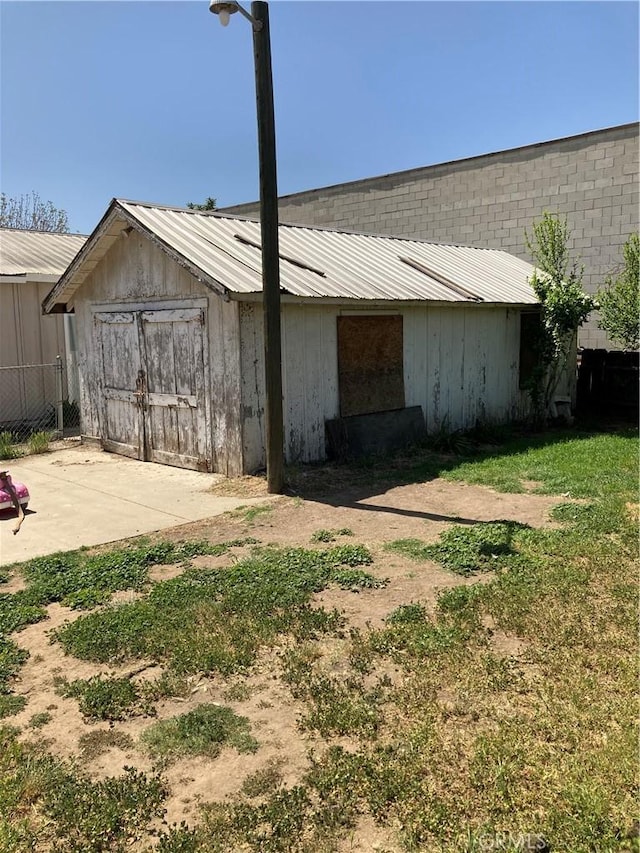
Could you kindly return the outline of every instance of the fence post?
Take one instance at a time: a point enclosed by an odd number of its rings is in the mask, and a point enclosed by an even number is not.
[[[62,438],[64,434],[63,411],[63,366],[61,356],[57,354],[56,359],[56,426],[60,436]]]

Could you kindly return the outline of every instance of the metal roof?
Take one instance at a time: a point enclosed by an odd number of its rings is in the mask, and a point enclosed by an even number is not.
[[[0,228],[0,276],[26,276],[33,275],[60,276],[65,270],[84,244],[87,238],[83,235]]]
[[[432,301],[444,303],[536,304],[537,300],[528,282],[534,270],[531,265],[503,251],[433,243],[415,240],[299,226],[279,225],[280,279],[282,291],[296,297],[386,301]],[[232,216],[113,199],[110,207],[78,256],[44,302],[44,309],[49,310],[54,304],[67,301],[126,227],[132,227],[146,235],[210,287],[237,298],[262,291],[260,238],[260,222]]]

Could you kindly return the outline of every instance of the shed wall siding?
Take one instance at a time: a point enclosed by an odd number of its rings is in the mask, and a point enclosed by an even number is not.
[[[418,306],[385,313],[400,313],[403,318],[404,381],[406,406],[420,405],[425,416],[427,431],[432,432],[443,426],[450,430],[474,427],[477,419],[504,421],[524,416],[527,401],[518,388],[520,311],[502,308],[446,308]],[[325,420],[339,417],[337,345],[337,318],[341,312],[339,307],[282,305],[282,339],[285,454],[288,463],[316,461],[325,458]],[[262,305],[242,302],[240,312],[243,433],[245,471],[251,472],[264,464],[264,390]]]
[[[240,416],[239,401],[240,396],[238,309],[237,303],[225,303],[142,235],[132,232],[127,236],[121,236],[80,288],[73,303],[77,315],[78,353],[82,431],[85,436],[101,438],[102,373],[101,356],[97,343],[94,316],[95,307],[108,311],[110,306],[127,306],[132,310],[154,310],[164,307],[187,306],[194,303],[205,304],[207,309],[207,338],[210,388],[207,404],[207,418],[210,425],[214,470],[233,477],[242,471]]]
[[[55,364],[58,354],[65,363],[65,346],[64,321],[61,315],[42,316],[41,303],[51,289],[50,283],[25,280],[24,282],[0,282],[0,316],[2,320],[2,330],[0,334],[0,367],[21,367],[27,365]],[[38,420],[44,417],[57,398],[55,369],[51,368],[41,369],[3,371],[0,383],[0,423],[8,424],[21,421]],[[66,377],[63,373],[63,396],[68,397]]]
[[[65,356],[64,323],[62,315],[54,315],[42,316],[41,303],[51,289],[51,283],[26,281],[19,283],[0,283],[0,315],[3,319],[2,332],[0,336],[0,367],[19,365],[53,363],[57,355]]]
[[[530,262],[523,232],[546,210],[566,216],[572,235],[569,247],[574,255],[580,257],[585,266],[584,287],[592,294],[603,284],[605,276],[622,263],[622,247],[629,234],[639,228],[639,168],[638,123],[455,162],[440,164],[289,195],[279,198],[279,217],[281,222],[349,229],[421,239],[501,249]],[[599,329],[595,312],[579,333],[579,345],[586,347],[606,347],[606,334]],[[224,207],[224,212],[256,217],[260,211],[257,203]]]

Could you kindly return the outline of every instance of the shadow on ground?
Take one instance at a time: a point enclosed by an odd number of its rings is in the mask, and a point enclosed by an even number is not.
[[[478,520],[362,502],[400,486],[429,482],[470,462],[521,455],[527,451],[611,433],[633,437],[637,436],[637,430],[627,422],[590,420],[578,423],[571,428],[552,428],[542,432],[504,432],[502,443],[475,442],[471,432],[463,452],[457,454],[439,452],[427,446],[414,447],[389,455],[368,458],[343,463],[331,462],[318,465],[302,465],[288,470],[287,494],[337,507],[353,508],[375,512],[384,512],[458,524],[475,524]]]

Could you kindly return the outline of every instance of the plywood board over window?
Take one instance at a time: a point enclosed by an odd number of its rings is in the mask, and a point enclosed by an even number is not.
[[[338,330],[338,358],[340,413],[342,417],[381,412],[405,407],[403,357],[403,319],[401,315],[381,316],[341,316],[337,318]]]

